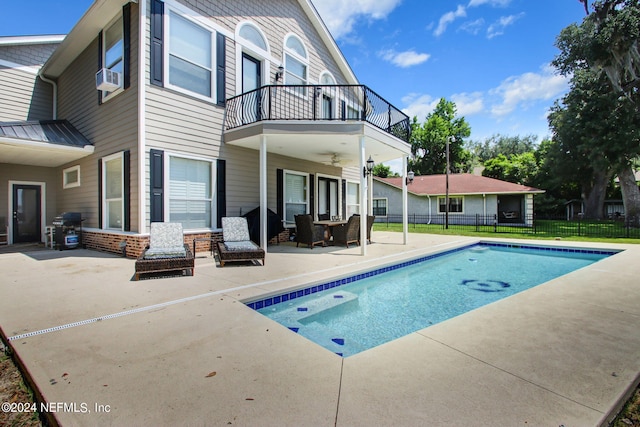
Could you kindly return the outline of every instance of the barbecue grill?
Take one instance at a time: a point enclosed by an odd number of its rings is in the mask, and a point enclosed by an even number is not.
[[[56,217],[52,223],[55,227],[55,240],[56,248],[60,250],[77,248],[81,244],[82,238],[82,222],[81,213],[77,212],[64,212]]]

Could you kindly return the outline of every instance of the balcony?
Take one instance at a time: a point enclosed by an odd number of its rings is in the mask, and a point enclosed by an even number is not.
[[[410,133],[410,118],[366,86],[360,85],[267,85],[228,99],[226,106],[225,133],[244,126],[267,121],[313,122],[332,123],[336,125],[339,132],[340,124],[367,123],[405,143],[409,143]]]

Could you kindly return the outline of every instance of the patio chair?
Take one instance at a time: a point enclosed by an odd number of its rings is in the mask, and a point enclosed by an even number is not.
[[[221,268],[226,262],[247,261],[261,260],[263,266],[265,263],[265,251],[251,240],[250,237],[247,218],[243,217],[222,217],[223,241],[216,243]]]
[[[333,227],[333,238],[334,244],[344,244],[348,248],[350,243],[354,243],[359,244],[360,237],[359,233],[360,221],[360,215],[353,215],[348,219],[348,223]]]
[[[313,223],[313,217],[307,213],[302,215],[295,215],[296,229],[296,246],[298,247],[300,243],[307,244],[312,250],[315,245],[322,245],[323,247],[326,245],[325,236],[325,228],[324,226]]]
[[[375,221],[375,216],[371,215],[368,215],[367,218],[367,243],[370,244],[371,244],[371,233],[373,225],[373,224]]]
[[[183,229],[181,223],[155,222],[150,225],[150,237],[149,244],[145,250],[137,259],[135,265],[135,280],[139,280],[140,274],[183,270],[191,277],[194,273],[194,257],[189,248],[189,245],[184,243]]]

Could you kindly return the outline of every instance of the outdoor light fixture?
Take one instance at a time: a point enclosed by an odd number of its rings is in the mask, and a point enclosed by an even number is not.
[[[367,177],[367,175],[371,175],[373,170],[374,165],[374,161],[370,155],[369,158],[366,163],[366,165],[367,166],[363,167],[363,177]]]
[[[282,79],[284,72],[284,66],[281,64],[278,68],[275,74],[275,82],[277,82],[281,79]]]
[[[415,175],[416,174],[412,171],[409,171],[406,178],[406,185],[408,185],[413,182]]]

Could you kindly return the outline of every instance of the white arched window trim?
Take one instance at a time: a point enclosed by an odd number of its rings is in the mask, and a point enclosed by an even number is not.
[[[248,20],[243,20],[238,23],[235,30],[236,52],[236,69],[240,73],[242,69],[242,55],[245,53],[261,61],[262,70],[261,75],[262,80],[261,85],[269,84],[271,72],[271,63],[277,63],[276,59],[272,57],[269,43],[265,34],[255,22]],[[265,50],[246,39],[240,36],[240,31],[246,24],[257,30],[262,37],[266,45],[267,49]],[[241,94],[242,90],[242,78],[236,78],[236,94]]]
[[[309,54],[304,42],[300,37],[293,33],[289,33],[284,37],[283,52],[284,78],[284,84],[299,84],[306,85],[310,84],[309,67]],[[299,52],[287,46],[290,39],[294,39],[299,42],[302,48],[304,56]],[[306,96],[306,90],[296,90],[295,92],[302,96]],[[299,65],[300,70],[293,69],[292,65]]]

